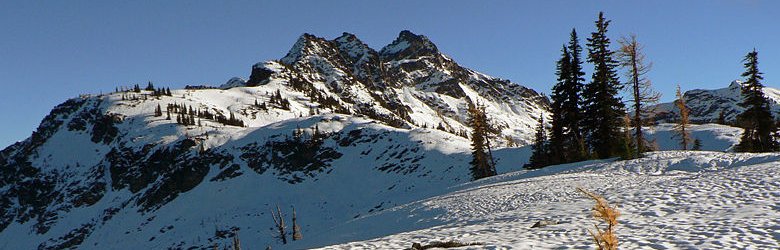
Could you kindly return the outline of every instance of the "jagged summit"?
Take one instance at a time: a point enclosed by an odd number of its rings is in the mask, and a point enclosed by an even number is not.
[[[286,55],[280,60],[281,62],[289,65],[293,64],[298,61],[303,57],[307,55],[313,54],[320,53],[329,46],[328,41],[323,38],[317,37],[313,35],[308,33],[303,33],[298,39]]]
[[[333,41],[342,53],[344,53],[347,57],[353,61],[357,61],[362,57],[369,54],[376,54],[376,51],[371,48],[363,42],[355,35],[350,33],[344,32],[341,36],[333,40]]]
[[[281,60],[258,63],[254,67],[245,86],[255,86],[276,81],[285,82],[299,91],[316,91],[343,101],[342,106],[351,112],[360,113],[398,127],[406,127],[431,121],[416,120],[412,115],[414,106],[407,103],[414,99],[433,106],[426,111],[439,117],[433,126],[441,125],[453,131],[468,129],[463,125],[464,105],[444,105],[438,102],[439,97],[407,95],[408,89],[418,93],[434,93],[464,102],[468,100],[483,100],[495,104],[495,108],[512,113],[509,117],[524,117],[519,120],[503,118],[501,122],[507,128],[534,123],[531,119],[540,113],[534,106],[546,109],[548,100],[534,91],[502,79],[491,77],[461,66],[441,52],[427,37],[403,30],[395,40],[378,52],[360,40],[356,35],[345,32],[337,38],[330,40],[306,33],[300,36],[289,52]],[[512,103],[508,105],[498,104],[504,102]],[[526,131],[525,127],[516,131]]]
[[[378,52],[361,41],[356,35],[344,31],[342,35],[332,40],[328,40],[309,33],[305,33],[301,35],[289,51],[280,61],[285,64],[291,65],[300,60],[303,56],[313,54],[325,52],[334,44],[350,57],[354,59],[369,53],[379,54],[382,60],[399,60],[433,55],[439,53],[438,49],[434,43],[429,40],[426,36],[415,34],[407,30],[402,30],[394,41],[384,47]]]
[[[380,53],[383,59],[393,59],[397,60],[411,58],[415,58],[420,56],[433,55],[439,52],[435,44],[430,41],[425,35],[417,35],[407,30],[405,30],[400,32],[399,36],[390,44],[381,49]]]

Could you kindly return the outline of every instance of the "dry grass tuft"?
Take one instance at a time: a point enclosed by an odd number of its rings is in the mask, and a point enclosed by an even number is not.
[[[615,234],[615,227],[618,225],[617,218],[620,214],[616,206],[610,206],[604,198],[598,195],[579,187],[576,189],[597,202],[594,206],[592,214],[597,220],[607,223],[607,227],[603,230],[599,228],[598,224],[594,225],[596,231],[588,230],[597,246],[599,250],[616,250],[618,245],[618,240]]]

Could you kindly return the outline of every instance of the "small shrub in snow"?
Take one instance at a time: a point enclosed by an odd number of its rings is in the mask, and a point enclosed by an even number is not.
[[[618,243],[617,237],[615,234],[615,228],[617,224],[617,218],[620,214],[620,213],[615,206],[610,206],[604,198],[598,195],[581,188],[576,189],[597,202],[596,203],[593,208],[593,215],[595,219],[606,222],[607,226],[603,231],[596,223],[595,227],[595,231],[588,230],[597,246],[597,249],[602,250],[613,250],[617,249]]]

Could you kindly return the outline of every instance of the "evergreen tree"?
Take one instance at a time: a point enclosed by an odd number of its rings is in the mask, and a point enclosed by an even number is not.
[[[536,131],[534,142],[532,146],[532,154],[528,163],[523,167],[530,169],[535,169],[550,165],[550,156],[551,154],[547,138],[547,133],[546,129],[544,125],[544,117],[541,113],[538,121],[538,125]]]
[[[568,46],[563,46],[561,59],[558,61],[556,73],[558,82],[553,88],[551,97],[552,101],[551,108],[552,127],[550,140],[549,144],[550,150],[559,153],[559,157],[551,158],[549,164],[578,161],[583,160],[586,156],[585,144],[582,136],[581,121],[581,117],[582,111],[580,106],[582,102],[581,97],[584,79],[584,74],[580,57],[582,49],[579,45],[576,30],[572,29]]]
[[[777,134],[777,128],[770,110],[770,103],[763,93],[762,74],[758,68],[758,53],[755,49],[748,53],[743,60],[746,71],[741,75],[747,79],[742,86],[742,93],[743,101],[739,104],[746,109],[737,116],[738,125],[744,129],[740,142],[736,147],[736,151],[741,152],[771,152],[778,151],[780,146],[776,140]]]
[[[693,142],[692,150],[696,150],[697,151],[701,150],[702,144],[701,140],[699,138],[695,138]]]
[[[141,90],[138,84],[135,84],[133,90],[134,92],[139,93]]]
[[[620,140],[622,118],[624,114],[624,106],[618,94],[621,87],[616,71],[617,63],[612,57],[614,52],[609,49],[610,41],[606,34],[610,21],[605,19],[601,11],[596,22],[597,31],[590,34],[592,38],[588,38],[588,62],[595,64],[591,82],[584,86],[583,97],[583,130],[585,131],[587,143],[596,158],[607,158],[619,155],[621,151],[620,145],[615,142]]]
[[[568,139],[564,131],[566,129],[564,124],[568,111],[564,109],[563,105],[567,100],[566,89],[572,81],[571,67],[571,58],[567,47],[563,45],[561,58],[557,63],[556,73],[557,77],[557,83],[552,87],[551,102],[551,114],[552,122],[551,135],[549,145],[551,151],[562,153],[562,157],[557,158],[559,162],[567,162],[568,158],[565,153],[564,148]],[[544,134],[544,142],[535,141],[535,146],[540,143],[548,144],[546,133],[543,126],[543,115],[540,115],[539,126],[537,129],[537,139],[538,141],[540,133]],[[542,148],[534,148],[534,153],[528,167],[540,167],[541,165],[532,158],[537,154],[537,150]],[[541,164],[548,165],[556,164],[546,160]],[[538,152],[541,155],[546,153]],[[548,147],[544,147],[545,152]]]
[[[690,132],[688,128],[689,126],[689,110],[687,106],[679,85],[677,86],[676,95],[677,99],[675,100],[675,104],[679,110],[680,116],[677,123],[674,128],[675,132],[673,137],[678,139],[681,146],[682,150],[687,150],[688,146],[691,141]]]
[[[621,47],[617,55],[621,66],[627,70],[626,75],[629,80],[626,84],[631,93],[631,103],[634,115],[633,120],[630,119],[625,129],[631,130],[630,125],[633,125],[635,131],[631,139],[636,141],[626,142],[633,145],[632,154],[630,158],[639,158],[647,151],[649,142],[645,139],[642,129],[646,122],[646,117],[653,114],[653,110],[648,108],[653,106],[660,98],[660,94],[652,89],[651,82],[645,77],[651,68],[651,64],[645,62],[645,55],[643,52],[643,46],[637,42],[636,36],[633,35],[620,39]]]
[[[570,146],[566,151],[566,159],[570,162],[583,160],[587,157],[587,152],[581,126],[582,126],[582,105],[583,101],[581,98],[583,87],[585,81],[584,77],[585,73],[582,66],[583,63],[581,59],[582,48],[579,44],[578,35],[573,27],[570,37],[568,48],[570,54],[571,60],[569,64],[571,68],[570,72],[571,76],[570,81],[564,91],[566,98],[562,106],[566,113],[564,117],[564,126],[567,128],[568,138],[564,144]]]
[[[480,179],[486,177],[492,176],[496,174],[495,167],[492,157],[489,140],[489,134],[491,131],[484,109],[481,105],[472,103],[471,101],[468,101],[468,105],[469,117],[468,121],[469,125],[472,129],[471,143],[472,151],[471,171],[474,179]]]
[[[160,105],[158,104],[155,110],[155,116],[158,117],[162,116],[162,113]]]
[[[150,91],[155,91],[155,89],[151,81],[149,81],[147,86],[146,86],[145,90]]]
[[[726,125],[726,118],[725,109],[721,109],[721,110],[718,117],[717,124]]]

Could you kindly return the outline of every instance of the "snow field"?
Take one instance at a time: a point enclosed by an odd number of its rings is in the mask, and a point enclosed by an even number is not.
[[[576,192],[575,187],[581,187],[603,195],[612,205],[616,203],[621,214],[617,231],[621,248],[628,249],[773,249],[780,247],[780,170],[779,154],[752,155],[706,152],[656,152],[650,157],[633,161],[595,162],[553,167],[555,174],[533,177],[533,172],[507,174],[501,182],[483,184],[395,208],[394,214],[385,216],[381,214],[365,218],[366,222],[352,222],[358,225],[374,224],[381,225],[403,215],[422,218],[415,223],[426,224],[413,230],[367,240],[323,247],[322,249],[397,249],[410,247],[413,242],[427,243],[441,241],[481,242],[486,245],[466,247],[460,249],[590,249],[594,247],[588,232],[596,221],[589,215],[593,201]],[[681,170],[674,170],[674,162],[711,162]],[[554,220],[560,224],[539,228],[529,228],[536,222],[543,219]],[[661,173],[636,166],[657,164]],[[660,158],[675,159],[659,163]]]

